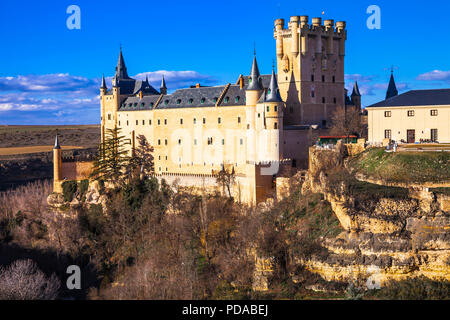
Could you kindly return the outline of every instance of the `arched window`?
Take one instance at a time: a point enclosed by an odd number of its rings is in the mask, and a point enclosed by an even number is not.
[[[177,105],[181,104],[181,99],[178,99],[177,101]]]
[[[165,100],[164,104],[165,102],[165,105],[167,105],[169,104],[169,100]]]
[[[204,104],[205,102],[205,98],[202,98],[201,100],[201,104]]]
[[[193,99],[189,99],[188,103],[189,101],[189,105],[191,105],[193,103]]]
[[[235,98],[235,102],[238,103],[240,100],[240,96],[238,96]]]
[[[225,97],[225,103],[228,103],[229,101],[229,97]]]

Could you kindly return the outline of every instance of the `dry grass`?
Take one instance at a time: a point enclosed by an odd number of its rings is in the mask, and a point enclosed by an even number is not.
[[[4,156],[5,155],[11,155],[28,154],[45,152],[49,152],[53,150],[53,146],[30,146],[28,147],[20,147],[4,148],[0,148],[0,155]],[[73,146],[62,146],[63,151],[64,150],[80,149],[83,147]]]

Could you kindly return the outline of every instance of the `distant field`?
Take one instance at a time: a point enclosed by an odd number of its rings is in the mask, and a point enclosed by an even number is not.
[[[53,146],[30,146],[28,147],[20,147],[4,148],[0,148],[0,156],[11,155],[28,154],[45,152],[49,152],[53,150]],[[73,146],[62,146],[62,149],[65,150],[81,149],[83,147]]]
[[[67,126],[0,126],[0,148],[9,148],[28,147],[33,146],[37,147],[46,146],[53,146],[56,134],[57,132],[61,146],[68,146],[89,148],[98,146],[100,139],[100,125],[69,125]]]

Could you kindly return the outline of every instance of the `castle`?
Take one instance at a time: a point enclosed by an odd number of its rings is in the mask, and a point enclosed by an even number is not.
[[[351,105],[361,108],[361,97],[356,83],[350,100],[344,86],[344,63],[347,34],[345,22],[336,22],[314,17],[310,25],[308,16],[292,16],[286,29],[284,19],[275,20],[274,37],[276,41],[277,75],[273,69],[271,75],[260,75],[255,53],[249,76],[240,75],[235,84],[207,87],[197,85],[168,94],[164,76],[158,91],[149,84],[148,79],[139,81],[129,77],[121,48],[111,88],[107,88],[104,76],[100,87],[101,107],[101,131],[103,140],[107,129],[120,128],[123,134],[131,140],[130,151],[136,146],[136,138],[143,134],[154,148],[155,176],[173,182],[177,180],[180,185],[206,188],[216,186],[215,174],[226,166],[233,167],[237,180],[233,188],[234,198],[247,203],[257,203],[275,195],[276,180],[286,168],[306,168],[312,129],[327,129],[333,111]]]

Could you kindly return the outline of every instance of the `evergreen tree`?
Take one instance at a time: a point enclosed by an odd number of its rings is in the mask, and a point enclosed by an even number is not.
[[[97,180],[101,180],[109,182],[118,183],[122,182],[126,172],[126,170],[129,165],[130,159],[127,147],[131,142],[122,135],[121,134],[121,128],[115,128],[113,129],[107,129],[104,140],[99,147],[99,154],[97,159],[94,163],[94,167],[90,177]]]
[[[127,170],[127,174],[130,180],[131,179],[138,176],[142,179],[145,176],[151,176],[154,172],[154,159],[153,155],[154,149],[148,142],[144,135],[137,136],[138,144],[137,148],[133,151],[133,155],[130,160]]]

